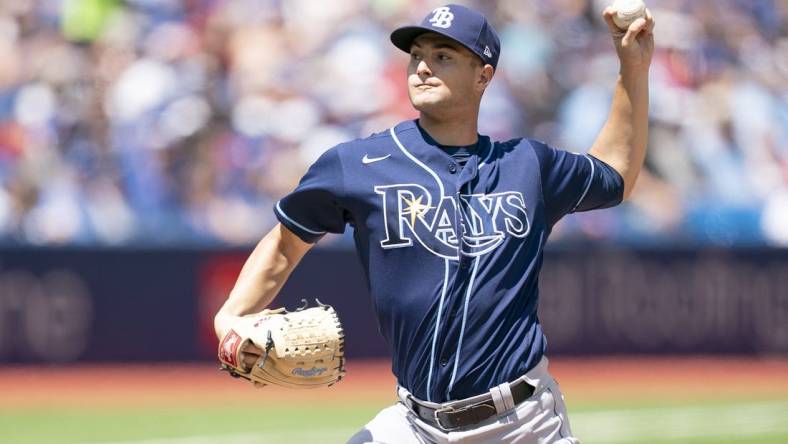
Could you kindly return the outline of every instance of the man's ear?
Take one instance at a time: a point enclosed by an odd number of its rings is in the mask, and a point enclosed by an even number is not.
[[[489,64],[485,64],[482,69],[479,76],[478,80],[477,85],[480,89],[483,92],[492,80],[494,73],[494,68]]]

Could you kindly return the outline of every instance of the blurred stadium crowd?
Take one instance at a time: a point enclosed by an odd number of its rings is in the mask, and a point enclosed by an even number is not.
[[[407,58],[388,42],[388,32],[398,25],[419,20],[431,8],[444,2],[417,0],[17,0],[0,2],[0,243],[7,245],[241,245],[256,241],[275,222],[271,204],[294,187],[304,170],[322,151],[342,141],[379,131],[401,120],[415,117],[404,88]],[[657,244],[788,245],[788,2],[779,0],[648,0],[657,21],[657,51],[652,69],[652,120],[647,167],[630,202],[615,209],[568,218],[557,226],[553,237],[569,242],[603,239],[628,244]],[[503,38],[500,68],[483,102],[480,131],[497,138],[527,136],[545,140],[558,147],[581,152],[588,148],[605,120],[618,67],[608,32],[599,17],[606,0],[461,1],[486,12]]]

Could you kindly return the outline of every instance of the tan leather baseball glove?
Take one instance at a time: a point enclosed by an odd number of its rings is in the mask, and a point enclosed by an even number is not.
[[[266,309],[256,314],[245,316],[238,320],[220,342],[218,354],[223,370],[227,370],[232,376],[244,378],[253,382],[256,386],[275,385],[291,388],[314,388],[333,385],[344,377],[344,332],[334,308],[316,301],[319,306],[308,308],[304,299],[304,306],[291,313],[284,308],[272,310]],[[243,351],[247,349],[249,342],[264,352],[251,364]]]

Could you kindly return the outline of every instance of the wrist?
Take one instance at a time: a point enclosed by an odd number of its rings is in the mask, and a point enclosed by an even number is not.
[[[631,66],[621,65],[619,72],[622,81],[629,83],[630,82],[647,81],[649,76],[649,67],[647,66],[644,67],[640,66]]]
[[[227,314],[220,311],[214,318],[214,327],[217,338],[221,341],[224,336],[229,332],[232,327],[233,316]]]
[[[622,70],[619,75],[618,81],[623,88],[630,94],[634,94],[648,91],[648,71],[628,70]]]

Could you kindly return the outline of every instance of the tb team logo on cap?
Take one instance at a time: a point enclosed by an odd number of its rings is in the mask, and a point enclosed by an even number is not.
[[[433,26],[441,28],[449,28],[454,18],[454,15],[451,11],[449,7],[443,6],[445,7],[440,7],[433,10],[433,17],[429,21]]]
[[[433,9],[427,13],[418,25],[403,26],[396,29],[391,33],[391,41],[398,49],[410,54],[411,46],[417,37],[427,32],[439,34],[453,40],[467,48],[481,59],[485,63],[489,63],[496,69],[500,53],[500,41],[496,32],[482,13],[458,4],[450,4]]]

